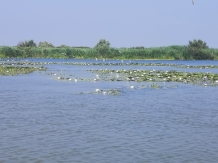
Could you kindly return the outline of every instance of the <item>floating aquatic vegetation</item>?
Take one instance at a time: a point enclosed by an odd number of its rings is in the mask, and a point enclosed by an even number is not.
[[[102,90],[100,89],[96,89],[96,90],[89,92],[81,92],[77,94],[96,94],[109,95],[116,96],[121,94],[122,92],[122,90],[120,89],[106,89]]]
[[[150,86],[150,87],[156,89],[164,87],[156,83],[152,83]]]
[[[78,77],[75,78],[65,77],[61,75],[54,77],[55,80],[65,81],[69,81],[72,82],[70,81],[75,82],[82,82],[80,81],[87,82],[92,82],[96,81],[96,80],[89,78],[76,78]]]
[[[150,70],[152,71],[146,70],[111,70],[105,69],[107,70],[93,70],[91,71],[100,74],[99,77],[101,80],[112,81],[130,81],[145,82],[143,81],[150,82],[176,82],[187,83],[197,85],[218,86],[218,74],[209,73],[195,72],[179,72],[174,70],[168,71],[164,71]],[[115,79],[113,74],[118,74],[120,78]],[[156,85],[152,86],[155,87],[155,86]]]
[[[147,89],[167,89],[178,88],[178,84],[173,84],[165,85],[165,84],[163,85],[159,83],[149,83],[151,84],[143,85],[137,85],[139,86],[135,85],[136,86],[131,85],[127,87],[126,86],[121,88],[109,89],[100,89],[98,88],[92,91],[86,92],[81,92],[76,94],[87,94],[104,95],[110,95],[115,96],[122,95],[124,92],[124,94],[130,92],[128,91]]]
[[[23,74],[27,74],[31,73],[35,71],[44,71],[47,69],[43,67],[32,67],[16,66],[1,66],[0,64],[0,75],[5,76],[11,76]]]
[[[198,66],[194,65],[176,65],[173,67],[182,68],[196,68],[203,69],[214,68],[218,68],[218,66],[214,65],[202,65]]]
[[[79,62],[64,62],[64,64],[79,66],[168,66],[180,68],[198,68],[202,69],[213,68],[218,68],[218,66],[216,65],[198,65],[200,66],[190,65],[175,64],[165,63],[143,63],[133,62],[129,62],[125,63],[121,61],[122,62],[116,63],[94,63],[96,62],[91,63],[81,62],[83,63]]]
[[[132,85],[130,87],[131,89],[135,88],[133,89],[165,89],[174,88],[178,88],[178,84],[167,84],[167,85],[164,83],[165,84],[161,83],[154,82],[150,83],[150,82],[145,85],[134,86],[133,88],[131,87]]]
[[[7,60],[2,62],[1,61],[0,65],[9,65],[7,66],[14,65],[23,65],[27,66],[40,65],[47,65],[56,64],[60,65],[62,64],[74,66],[164,66],[180,68],[196,68],[203,69],[214,68],[218,68],[218,65],[197,65],[199,66],[193,65],[184,65],[180,64],[162,63],[148,63],[130,62],[123,62],[123,60],[122,60],[119,62],[112,63],[106,62],[33,62],[26,60]]]
[[[94,78],[80,78],[64,75],[57,75],[54,79],[65,81],[89,81],[87,82],[96,81],[130,81],[145,82],[143,81],[150,82],[176,82],[187,83],[206,86],[218,86],[218,74],[207,73],[197,72],[191,72],[169,71],[162,71],[150,70],[152,71],[144,70],[90,70],[93,71],[99,72],[98,76]],[[30,73],[37,70],[46,70],[41,66],[51,64],[63,64],[81,66],[121,66],[170,66],[182,68],[198,68],[202,69],[213,68],[218,68],[218,66],[210,65],[195,66],[185,65],[170,64],[160,63],[148,63],[126,62],[109,63],[105,62],[101,63],[95,62],[90,63],[82,62],[31,62],[27,60],[8,60],[0,62],[0,75],[12,75],[25,74]]]

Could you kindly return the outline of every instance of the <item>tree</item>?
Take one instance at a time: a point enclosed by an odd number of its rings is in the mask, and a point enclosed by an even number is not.
[[[201,40],[196,40],[192,41],[189,41],[188,50],[189,53],[193,59],[200,60],[208,60],[206,59],[213,60],[215,58],[214,54],[210,52],[209,47],[208,48],[207,43]]]
[[[110,53],[111,48],[110,47],[110,43],[104,39],[100,39],[96,46],[94,47],[97,51],[99,55],[100,54],[102,56],[106,57],[106,55]]]
[[[38,48],[39,47],[46,47],[44,48],[49,47],[54,47],[53,44],[52,44],[48,42],[44,41],[45,42],[39,42]]]
[[[62,44],[63,45],[56,47],[59,48],[70,48],[70,46]]]
[[[17,45],[19,47],[36,47],[36,43],[32,40],[28,40],[30,41],[23,41],[25,42],[20,41]]]
[[[191,48],[204,49],[208,49],[209,47],[208,48],[207,43],[201,40],[195,40],[194,38],[194,41],[189,41],[189,47]]]

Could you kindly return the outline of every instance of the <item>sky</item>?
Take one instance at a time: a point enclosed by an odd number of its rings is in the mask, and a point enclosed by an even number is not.
[[[217,8],[218,4],[218,0],[195,0],[194,6],[191,0],[0,0],[0,46],[16,46],[21,41],[30,40],[34,40],[37,44],[41,41],[46,41],[51,43],[55,46],[65,45],[72,46],[83,46],[94,47],[100,39],[104,39],[110,42],[111,46],[116,48],[141,46],[148,47],[155,47],[175,45],[188,45],[189,41],[196,39],[200,39],[206,42],[209,47],[214,48],[218,48],[218,22],[217,20],[218,12]]]

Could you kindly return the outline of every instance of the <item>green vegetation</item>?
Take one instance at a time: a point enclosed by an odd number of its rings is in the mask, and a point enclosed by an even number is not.
[[[27,74],[31,73],[35,71],[45,71],[46,69],[47,68],[39,67],[30,67],[18,66],[20,67],[16,66],[1,66],[0,64],[0,76],[12,76],[16,75]]]
[[[180,72],[172,70],[173,71],[163,71],[151,70],[153,71],[145,70],[110,70],[106,69],[104,70],[92,70],[92,72],[100,74],[99,75],[99,79],[103,80],[104,81],[127,81],[148,82],[178,82],[188,84],[208,86],[218,86],[218,74],[209,73],[197,72]],[[151,87],[158,87],[157,85],[153,84],[152,83]]]
[[[39,42],[39,43],[38,47],[43,48],[54,48],[54,46],[50,43],[45,41],[43,42]]]
[[[122,90],[120,89],[103,89],[105,90],[96,89],[95,91],[87,92],[81,92],[77,94],[98,94],[109,95],[116,96],[121,94]]]
[[[188,46],[176,46],[178,45],[163,47],[156,47],[148,48],[142,47],[120,48],[116,48],[110,47],[110,43],[102,38],[94,48],[86,47],[71,47],[66,45],[62,45],[55,48],[51,43],[46,42],[40,42],[37,47],[33,40],[23,42],[19,42],[17,46],[13,47],[5,46],[0,46],[0,58],[89,58],[94,59],[96,58],[101,59],[105,58],[106,59],[148,59],[171,60],[211,60],[218,59],[218,49],[213,49],[208,47],[206,43],[201,40],[190,41]]]
[[[107,41],[103,39],[102,38],[94,48],[97,52],[98,55],[104,58],[107,58],[111,53],[110,43]]]
[[[30,41],[26,41],[22,42],[22,41],[18,43],[18,45],[16,46],[21,47],[36,47],[36,43],[32,40],[28,40]]]
[[[190,55],[191,53],[192,58],[196,60],[203,60],[208,59],[213,60],[217,57],[212,53],[214,52],[210,50],[205,41],[204,43],[202,40],[196,40],[192,41],[189,41],[188,51]]]

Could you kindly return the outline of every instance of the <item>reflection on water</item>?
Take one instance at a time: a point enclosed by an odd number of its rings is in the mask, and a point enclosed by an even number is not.
[[[188,162],[192,163],[207,162],[217,162],[218,158],[217,152],[218,150],[218,108],[217,110],[218,103],[217,99],[218,91],[217,87],[207,87],[179,84],[178,87],[164,87],[160,89],[142,88],[141,86],[149,83],[125,82],[85,82],[61,81],[53,80],[54,76],[48,76],[41,72],[35,72],[29,75],[0,77],[0,163],[14,162],[18,163],[29,162],[80,162],[84,163],[95,162],[104,163],[119,162],[155,162]],[[59,65],[49,65],[49,71],[57,72],[61,69],[62,71],[81,76],[94,75],[86,71],[91,67]],[[96,88],[101,89],[119,89],[123,91],[119,96],[114,96],[99,94],[77,94],[81,92],[94,91]],[[130,85],[134,85],[134,89],[130,89]],[[111,68],[118,69],[123,67],[111,67]],[[171,82],[167,85],[173,85]]]

